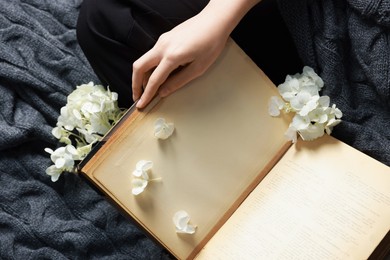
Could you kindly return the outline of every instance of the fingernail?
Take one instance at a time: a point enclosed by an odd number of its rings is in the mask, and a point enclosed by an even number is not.
[[[137,109],[138,108],[142,108],[143,107],[143,103],[142,99],[139,99],[137,103],[136,104]]]

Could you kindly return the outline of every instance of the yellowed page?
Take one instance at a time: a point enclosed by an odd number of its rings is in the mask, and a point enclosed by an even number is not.
[[[198,256],[198,259],[310,259],[367,259],[371,253],[390,229],[390,168],[374,160],[346,145],[330,137],[324,137],[319,140],[311,142],[300,141],[290,149],[280,161],[249,196],[234,214],[209,242]]]
[[[207,239],[218,227],[249,191],[251,187],[263,177],[270,162],[280,154],[281,150],[287,143],[283,136],[288,126],[288,120],[276,119],[269,116],[267,106],[270,96],[277,94],[276,88],[257,66],[231,41],[217,63],[203,76],[172,95],[160,101],[154,108],[142,113],[141,119],[124,130],[117,142],[110,145],[103,156],[97,162],[93,175],[108,194],[117,202],[152,235],[178,258],[186,258],[191,257],[202,248]],[[161,178],[161,181],[150,182],[144,192],[137,196],[132,195],[131,190],[132,171],[139,160],[151,160],[154,164],[149,178]],[[176,234],[172,219],[174,213],[180,210],[186,210],[191,218],[191,223],[198,227],[194,235]],[[176,125],[174,133],[168,140],[158,140],[154,138],[154,123],[159,116]]]

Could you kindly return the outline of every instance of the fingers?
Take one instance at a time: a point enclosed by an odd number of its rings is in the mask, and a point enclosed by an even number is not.
[[[199,69],[196,65],[192,63],[193,64],[187,64],[189,65],[183,67],[178,71],[172,75],[168,77],[168,78],[163,84],[160,88],[159,93],[160,97],[165,97],[169,95],[182,87],[194,79],[200,76],[206,70],[203,68]]]
[[[186,65],[177,67],[177,62],[171,62],[167,59],[163,59],[155,68],[153,65],[154,63],[150,62],[148,67],[145,62],[144,67],[137,67],[138,69],[137,73],[140,73],[141,77],[137,75],[138,78],[133,79],[133,84],[138,83],[138,86],[133,85],[133,97],[135,101],[138,100],[136,107],[141,108],[145,107],[153,98],[157,93],[162,97],[167,96],[185,85],[202,74],[209,67],[196,62],[188,63]],[[140,92],[135,92],[136,88]],[[143,74],[140,72],[145,71]]]
[[[138,100],[141,96],[143,92],[143,88],[145,87],[148,80],[152,72],[153,68],[157,66],[160,60],[157,56],[153,55],[153,50],[150,50],[150,51],[146,53],[136,61],[133,63],[132,82],[132,87],[133,99],[134,101]]]
[[[139,108],[143,108],[144,107],[151,101],[158,91],[160,87],[166,80],[172,72],[176,70],[177,66],[176,63],[174,63],[164,59],[158,65],[151,73],[149,79],[148,77],[146,85],[144,88],[143,92],[138,101],[136,106]],[[145,78],[145,74],[144,74],[144,80]]]

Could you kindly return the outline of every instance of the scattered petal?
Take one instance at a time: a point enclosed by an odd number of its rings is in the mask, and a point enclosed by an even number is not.
[[[166,139],[172,135],[174,130],[174,124],[172,123],[167,123],[164,118],[158,118],[155,122],[154,132],[154,136],[159,139]]]
[[[145,160],[141,160],[136,163],[136,165],[135,169],[132,173],[135,178],[131,181],[133,186],[132,191],[133,195],[137,195],[143,192],[149,182],[157,179],[150,180],[147,171],[151,169],[153,166],[153,162],[151,161]]]
[[[138,195],[143,192],[147,185],[148,185],[148,181],[144,179],[138,178],[136,178],[132,180],[132,186],[133,186],[132,190],[132,194],[134,195]]]
[[[189,224],[190,219],[189,215],[186,211],[182,210],[181,210],[177,212],[176,212],[173,217],[173,221],[175,225],[177,234],[178,233],[181,233],[194,234],[196,230],[196,226]]]

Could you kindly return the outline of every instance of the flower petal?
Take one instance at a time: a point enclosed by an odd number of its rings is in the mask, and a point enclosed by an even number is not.
[[[132,180],[132,186],[133,184],[132,193],[134,195],[138,195],[143,192],[146,187],[148,183],[148,181],[143,179],[137,178],[136,178]]]
[[[172,123],[166,123],[166,122],[164,118],[158,118],[155,122],[154,132],[154,136],[159,139],[166,139],[172,135],[174,131],[174,124]]]
[[[181,211],[176,212],[173,217],[173,221],[175,225],[177,234],[178,233],[184,233],[191,234],[195,233],[196,228],[197,227],[190,224],[188,224],[190,219],[190,218],[187,212],[183,210],[179,210]]]
[[[136,166],[136,170],[146,171],[152,168],[153,164],[153,162],[148,160],[141,160],[137,162]]]
[[[287,139],[292,141],[292,143],[296,143],[297,139],[297,131],[295,127],[291,126],[290,126],[285,133],[286,134],[284,134]]]
[[[283,108],[285,104],[281,98],[276,96],[272,96],[269,101],[268,107],[268,111],[270,115],[275,117],[280,115],[280,110],[283,109]]]

